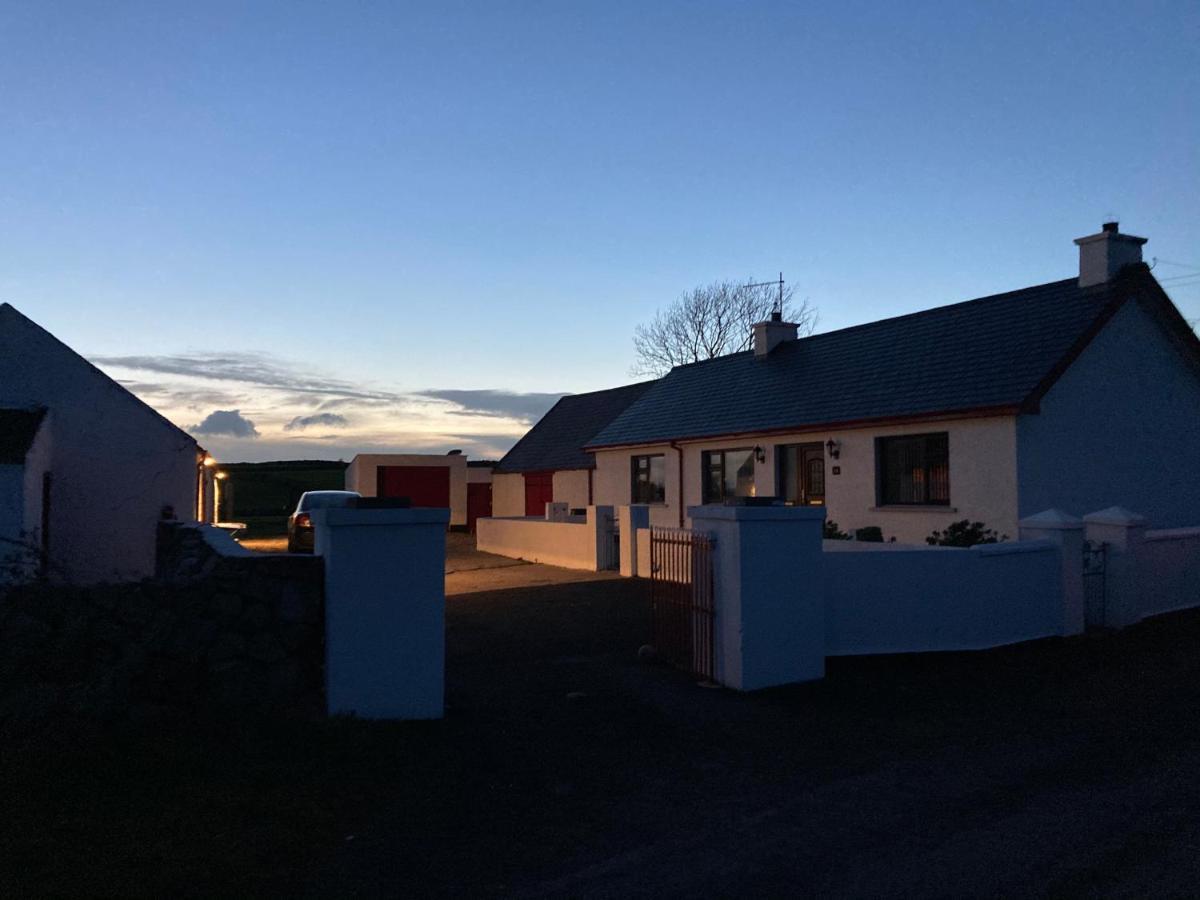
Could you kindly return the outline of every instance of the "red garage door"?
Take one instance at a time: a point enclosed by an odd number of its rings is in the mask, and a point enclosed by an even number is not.
[[[525,516],[543,517],[545,513],[545,504],[553,501],[553,487],[552,482],[553,472],[540,472],[536,473],[526,473],[524,477],[525,491]]]
[[[492,513],[492,485],[488,483],[469,483],[468,488],[467,526],[469,531],[474,532],[476,520],[482,517],[490,517]]]
[[[413,507],[450,508],[450,468],[445,466],[382,466],[377,469],[377,497],[408,497]]]

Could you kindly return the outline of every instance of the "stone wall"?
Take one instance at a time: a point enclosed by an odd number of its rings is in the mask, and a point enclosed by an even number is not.
[[[225,534],[206,526],[161,523],[156,577],[141,582],[80,587],[37,582],[0,593],[0,725],[67,714],[109,719],[151,711],[210,709],[315,715],[323,710],[324,614],[322,559],[306,556],[249,553]]]

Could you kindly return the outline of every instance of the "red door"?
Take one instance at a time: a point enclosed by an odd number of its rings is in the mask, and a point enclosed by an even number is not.
[[[545,516],[545,504],[553,501],[553,472],[539,472],[535,473],[526,473],[524,477],[525,491],[525,515],[541,518]]]
[[[488,483],[468,483],[467,526],[470,532],[474,532],[476,520],[481,517],[490,517],[492,513],[492,485]]]
[[[413,507],[450,508],[450,468],[445,466],[382,466],[377,469],[377,497],[408,497]]]

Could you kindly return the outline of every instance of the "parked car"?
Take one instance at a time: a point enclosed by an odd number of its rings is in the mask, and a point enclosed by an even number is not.
[[[339,507],[351,507],[361,496],[358,492],[346,491],[325,490],[306,492],[300,496],[296,509],[288,519],[288,553],[314,552],[314,531],[311,514],[314,510]]]

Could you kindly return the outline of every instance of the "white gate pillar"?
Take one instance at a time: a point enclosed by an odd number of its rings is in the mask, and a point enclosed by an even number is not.
[[[1047,539],[1059,545],[1062,570],[1063,600],[1062,635],[1073,635],[1082,633],[1085,626],[1085,600],[1083,578],[1083,556],[1084,524],[1083,520],[1056,509],[1051,509],[1019,520],[1019,540]]]
[[[1111,627],[1122,627],[1136,623],[1142,618],[1142,588],[1139,576],[1138,562],[1147,524],[1145,517],[1118,506],[1084,515],[1086,538],[1091,541],[1107,544],[1104,576],[1105,594],[1104,621],[1100,623]]]
[[[821,540],[825,511],[822,507],[791,507],[781,506],[710,506],[688,507],[694,530],[713,534],[716,676],[723,684],[741,690],[752,690],[824,677],[825,647],[824,571]]]
[[[366,718],[399,719],[431,719],[443,716],[445,639],[444,626],[445,533],[451,512],[447,509],[346,509],[314,511],[316,552],[324,557],[326,622],[326,702],[329,715],[352,714]]]
[[[649,505],[624,505],[617,507],[618,529],[620,538],[619,555],[620,575],[627,577],[636,577],[638,573],[638,549],[637,530],[650,528]]]

